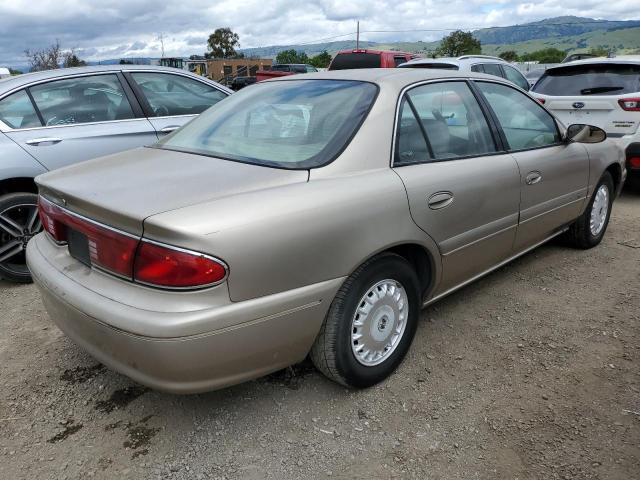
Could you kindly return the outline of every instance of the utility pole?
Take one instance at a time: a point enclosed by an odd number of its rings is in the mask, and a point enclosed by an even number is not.
[[[161,58],[164,58],[165,54],[163,37],[163,33],[160,33],[158,38],[159,38],[161,45]]]
[[[356,45],[356,50],[360,49],[359,48],[359,21],[357,21],[357,28]]]

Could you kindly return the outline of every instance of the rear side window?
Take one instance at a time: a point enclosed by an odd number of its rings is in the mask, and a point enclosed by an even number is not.
[[[497,117],[508,142],[510,150],[521,150],[544,147],[559,143],[560,139],[556,123],[552,116],[542,108],[539,104],[517,89],[496,83],[478,82],[477,84]]]
[[[498,64],[487,63],[482,65],[484,73],[496,76],[501,77],[503,76],[502,71],[502,70],[499,64]]]
[[[228,96],[219,90],[207,84],[184,76],[160,73],[137,72],[130,75],[141,89],[151,108],[153,117],[166,116],[191,115],[199,114]]]
[[[394,59],[394,63],[395,67],[397,67],[401,64],[407,62],[407,61],[406,57],[402,56],[395,56]]]
[[[381,68],[381,57],[379,54],[367,53],[343,53],[337,55],[333,60],[328,70],[358,69],[365,68]]]
[[[0,120],[11,128],[17,129],[22,128],[42,127],[41,123],[30,99],[25,91],[22,90],[7,97],[0,101]]]
[[[640,92],[640,66],[627,64],[606,64],[598,64],[569,66],[547,70],[534,87],[535,92],[547,95],[560,96],[607,95],[616,95]]]
[[[54,81],[34,86],[29,89],[46,126],[68,125],[129,119],[134,118],[133,111],[117,76],[113,74],[86,76]]]
[[[524,90],[529,90],[529,83],[525,77],[515,68],[507,65],[503,65],[502,67],[505,73],[505,78],[518,86]]]
[[[421,162],[427,160],[438,160],[486,154],[497,151],[486,120],[474,96],[464,82],[443,82],[416,87],[408,92],[402,104],[398,130],[398,145],[396,159],[396,164],[403,164]]]

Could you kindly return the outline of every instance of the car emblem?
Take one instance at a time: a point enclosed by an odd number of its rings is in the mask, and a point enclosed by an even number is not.
[[[586,105],[582,102],[575,102],[571,105],[576,109],[580,109],[584,107]]]

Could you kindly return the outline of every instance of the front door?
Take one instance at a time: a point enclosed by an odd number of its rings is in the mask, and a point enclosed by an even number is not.
[[[517,227],[520,196],[520,180],[519,169],[513,156],[500,151],[480,107],[466,82],[452,81],[425,84],[409,90],[402,101],[398,124],[394,168],[406,186],[411,214],[416,224],[432,237],[439,247],[442,257],[443,276],[435,294],[441,294],[491,268],[511,255]]]
[[[517,252],[541,242],[564,227],[579,216],[587,196],[589,168],[589,161],[586,149],[582,144],[563,142],[554,118],[536,102],[526,95],[514,88],[501,84],[489,82],[476,82],[496,116],[509,149],[517,162],[521,173],[521,200],[519,224],[515,247]]]

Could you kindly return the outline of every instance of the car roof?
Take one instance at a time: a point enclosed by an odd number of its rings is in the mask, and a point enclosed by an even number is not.
[[[389,50],[364,49],[363,49],[348,49],[344,50],[338,51],[336,55],[343,54],[358,53],[377,54],[381,54],[386,53],[398,55],[415,55],[411,53],[403,51]]]
[[[579,65],[613,64],[640,64],[640,55],[622,55],[614,57],[599,57],[577,60],[557,65],[553,67],[549,67],[548,70],[569,67]]]
[[[494,57],[485,55],[464,55],[457,57],[449,57],[427,58],[417,58],[409,61],[402,65],[407,66],[418,64],[434,64],[441,63],[453,65],[459,65],[469,63],[472,61],[486,63],[510,63],[498,57]]]
[[[426,80],[448,79],[453,78],[471,78],[484,79],[501,82],[502,78],[482,73],[434,69],[433,70],[404,68],[369,68],[367,69],[351,69],[326,71],[281,77],[265,80],[267,82],[311,80],[339,80],[360,81],[372,83],[382,86],[401,89],[409,85]],[[503,81],[506,85],[511,85],[511,82]]]
[[[116,71],[154,71],[180,73],[184,75],[197,76],[186,70],[162,66],[148,65],[112,64],[114,65],[101,65],[56,69],[23,74],[0,80],[0,95],[4,93],[27,84],[47,80],[82,74]],[[204,77],[200,77],[205,81],[212,82]]]

